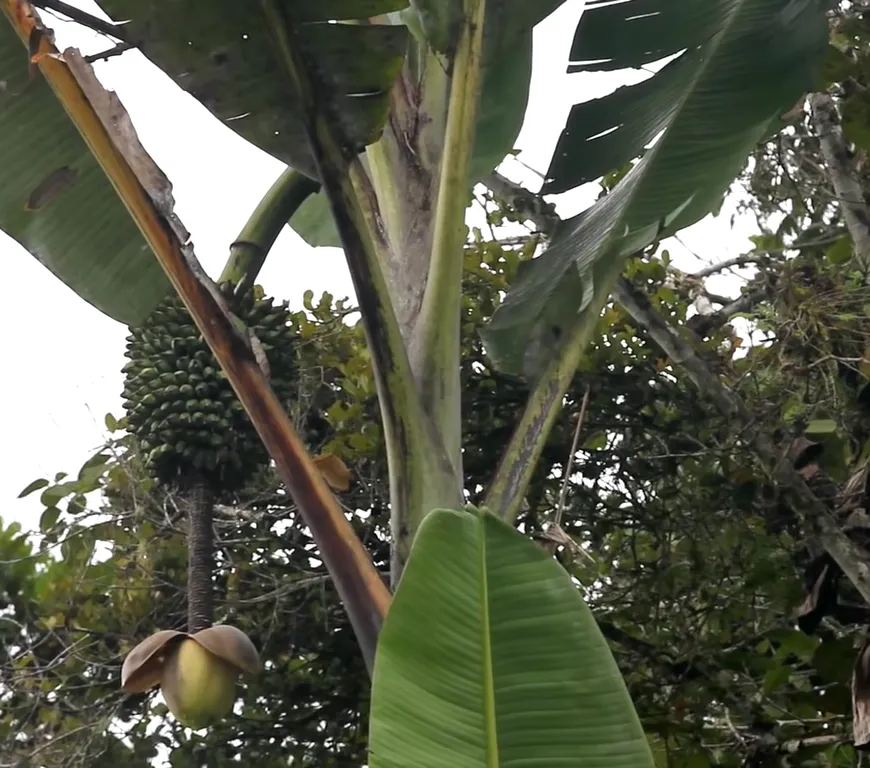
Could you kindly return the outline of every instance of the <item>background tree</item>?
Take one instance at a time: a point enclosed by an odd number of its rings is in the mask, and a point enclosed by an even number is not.
[[[468,442],[461,444],[472,466],[509,438],[508,454],[494,480],[465,467],[460,483],[508,519],[518,518],[522,531],[563,547],[560,555],[584,587],[604,632],[614,643],[660,759],[670,763],[764,762],[783,752],[800,752],[805,763],[827,748],[820,760],[853,759],[839,747],[849,739],[835,710],[846,678],[822,667],[824,654],[843,656],[851,616],[831,603],[833,576],[841,568],[860,592],[864,565],[853,530],[849,537],[829,519],[830,480],[836,481],[836,467],[822,466],[836,441],[795,442],[795,437],[837,436],[830,416],[819,415],[836,389],[796,342],[812,332],[826,340],[828,312],[806,313],[817,272],[806,275],[798,303],[783,288],[801,264],[786,260],[763,263],[755,286],[767,302],[741,304],[756,313],[759,326],[772,336],[762,350],[743,357],[731,328],[723,323],[736,310],[728,300],[720,313],[689,324],[687,304],[705,293],[700,277],[676,276],[663,255],[656,258],[654,240],[702,216],[719,197],[751,146],[780,126],[787,94],[793,99],[802,86],[823,26],[819,8],[807,3],[799,14],[788,17],[794,28],[782,32],[782,46],[766,46],[748,30],[771,31],[748,21],[785,21],[775,2],[716,6],[736,15],[710,30],[694,24],[712,4],[696,3],[665,50],[655,54],[691,51],[639,89],[649,110],[616,110],[626,93],[575,109],[546,190],[561,190],[632,160],[663,126],[666,133],[590,212],[555,227],[548,216],[538,226],[548,251],[520,272],[519,259],[511,250],[479,242],[467,271],[474,289],[465,293],[462,369]],[[74,720],[59,726],[47,713],[41,723],[34,711],[63,712],[55,698],[78,689],[77,680],[49,681],[36,709],[12,663],[10,696],[19,696],[9,726],[16,749],[62,750],[63,742],[45,740],[50,727],[59,727],[70,741],[89,738]],[[373,404],[361,396],[359,381],[343,374],[326,390],[328,401],[350,392],[350,404],[316,413],[309,428],[350,447],[353,434],[366,434]],[[47,488],[45,530],[85,543],[81,567],[95,568],[87,538],[114,543],[113,523],[67,531],[53,498],[67,489],[75,496],[102,482],[83,473],[79,487]],[[359,760],[353,719],[365,716],[357,701],[344,709],[350,723],[340,734],[282,735],[309,757],[325,747],[337,759]],[[291,519],[293,509],[262,501],[280,494],[273,479],[227,506],[237,512],[257,504],[264,506],[266,523],[251,521],[271,559],[287,565],[278,532],[265,526],[273,509]],[[207,745],[179,742],[185,734],[148,734],[146,721],[119,713],[146,735],[134,748],[147,750],[161,738],[173,746],[175,759],[217,761],[244,735],[227,732],[198,758],[191,753]],[[423,412],[443,426],[447,453],[458,456],[456,391],[433,393],[422,387]],[[161,597],[162,627],[179,621],[165,592],[178,581],[178,557],[150,565],[146,590]],[[334,212],[336,199],[349,191],[340,158],[316,155],[329,141],[309,130],[316,163]],[[216,582],[224,610],[229,614],[239,586],[232,586],[238,563],[260,564],[260,550],[241,560],[219,553]],[[628,23],[627,6],[599,6],[577,39],[581,50],[591,56],[596,22],[603,26]],[[803,597],[791,577],[795,564],[808,572],[808,599],[800,609],[807,632],[826,614],[822,644],[789,626],[791,614]],[[260,639],[269,670],[329,657],[325,650],[288,654],[269,650],[268,637]],[[604,60],[612,67],[641,63],[652,55],[642,36]],[[125,469],[124,480],[114,479],[106,500],[143,499],[140,476]],[[853,300],[856,276],[846,272],[827,275],[824,292],[838,291],[837,306]],[[782,397],[797,384],[816,395],[798,416],[784,419]],[[21,651],[28,660],[40,648],[42,630],[18,619]],[[166,532],[178,525],[171,502],[157,496],[154,529]],[[609,153],[576,126],[594,127],[603,137],[615,121],[622,132]],[[419,385],[425,359],[414,346],[414,335],[404,323],[410,370]],[[387,507],[384,495],[368,490],[367,524],[381,543],[375,512]],[[253,690],[241,715],[228,729],[256,718],[256,709],[274,702]],[[579,429],[578,470],[564,490],[560,477]],[[375,345],[368,348],[382,374],[396,357],[396,334],[387,352]],[[836,190],[844,179],[831,159],[843,156],[822,151],[827,180]],[[374,437],[369,448],[382,488],[385,445]],[[421,492],[421,475],[391,463],[394,490],[397,475]],[[98,664],[82,661],[81,687],[94,692]],[[688,139],[705,136],[701,159],[686,168]],[[849,345],[823,348],[841,364],[858,359]],[[423,491],[430,504],[447,497],[443,476]],[[317,710],[300,716],[312,728],[323,729],[335,724]],[[411,521],[426,505],[402,505],[408,499],[391,494],[391,507],[403,509]],[[393,551],[399,567],[407,548],[393,518]],[[50,640],[75,629],[63,616],[46,629]],[[317,572],[310,547],[299,548],[301,573]],[[351,264],[362,255],[351,248],[347,222],[337,217]],[[135,444],[123,446],[124,468],[143,459]],[[485,351],[470,333],[491,317]],[[207,339],[226,369],[232,360],[217,337]],[[778,450],[802,449],[774,475]],[[432,328],[432,301],[423,301],[423,337]],[[814,127],[821,125],[827,102],[813,99]],[[370,340],[378,306],[363,307]],[[340,438],[356,405],[359,428]],[[124,748],[123,743],[86,742],[103,752]],[[578,296],[594,294],[577,323]],[[845,318],[856,323],[844,337],[861,338],[860,318]],[[185,294],[189,304],[203,299],[202,285]],[[505,427],[520,410],[525,414],[518,431]],[[177,287],[185,288],[167,255],[163,266],[176,278]],[[51,674],[57,654],[41,664],[40,673]],[[849,230],[860,264],[860,232]],[[63,569],[75,563],[77,544],[63,561]],[[843,480],[855,477],[849,454]],[[451,250],[434,248],[434,265]],[[538,201],[522,208],[525,214],[540,212]],[[140,41],[159,55],[159,40]],[[353,465],[362,458],[364,445],[349,457]],[[805,367],[783,373],[781,362]],[[517,189],[514,204],[531,199]],[[420,233],[399,230],[397,241]],[[425,30],[436,45],[438,28]],[[521,449],[528,437],[533,447],[528,455]],[[528,385],[504,372],[526,375]],[[567,151],[579,135],[581,150]],[[619,278],[626,258],[631,257],[625,277]],[[605,307],[612,291],[618,304]]]
[[[849,678],[865,612],[857,596],[847,594],[808,634],[795,626],[794,615],[807,612],[803,575],[813,575],[812,546],[783,491],[770,481],[769,465],[748,440],[746,427],[712,408],[619,303],[607,307],[546,449],[519,524],[572,569],[609,640],[663,766],[769,764],[791,753],[797,765],[852,765]],[[281,483],[267,467],[242,494],[215,507],[217,613],[249,633],[261,650],[267,671],[249,684],[240,713],[196,739],[161,717],[163,710],[139,696],[125,702],[116,689],[119,662],[134,637],[184,623],[185,527],[174,496],[148,478],[133,439],[121,433],[78,477],[42,487],[45,535],[66,547],[64,562],[30,559],[20,587],[6,587],[21,637],[3,671],[15,699],[6,716],[7,739],[22,756],[38,748],[47,765],[106,764],[127,749],[126,759],[141,760],[168,751],[173,765],[227,765],[236,757],[279,765],[291,753],[304,765],[364,764],[368,685],[362,660],[321,562]],[[861,421],[860,398],[842,401],[832,420],[831,380],[819,371],[838,361],[816,348],[828,335],[843,343],[849,327],[858,339],[863,316],[848,305],[862,298],[844,267],[814,255],[818,280],[827,280],[818,300],[792,278],[806,267],[803,258],[769,258],[764,235],[752,257],[763,263],[743,295],[766,291],[753,305],[739,304],[767,339],[756,345],[736,336],[729,310],[703,316],[690,308],[704,285],[673,270],[666,251],[634,258],[625,274],[635,304],[687,333],[705,323],[695,351],[711,374],[743,396],[761,431],[802,431],[800,469],[848,477],[848,455],[827,422],[853,426]],[[340,498],[380,569],[388,569],[385,457],[363,337],[349,307],[327,295],[293,317],[299,384],[296,416],[311,451],[335,453],[354,469],[354,487]],[[503,443],[528,386],[489,368],[477,334],[520,265],[539,246],[540,234],[506,235],[504,223],[525,218],[510,205],[489,209],[493,233],[472,232],[466,249],[463,376],[467,488],[482,488],[494,444]],[[103,734],[102,727],[114,717],[113,733],[129,730],[136,751]],[[571,452],[582,409],[578,448],[566,490],[560,476]],[[99,488],[105,501],[90,513],[78,495]],[[7,531],[11,554],[33,547]],[[55,697],[62,697],[70,712],[59,715]]]

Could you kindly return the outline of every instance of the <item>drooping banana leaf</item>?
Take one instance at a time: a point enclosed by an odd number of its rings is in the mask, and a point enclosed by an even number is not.
[[[115,22],[126,21],[125,32],[151,61],[241,136],[278,159],[312,177],[316,175],[300,107],[291,88],[272,31],[258,2],[242,3],[232,0],[178,0],[170,4],[156,0],[100,0],[101,7]],[[349,145],[361,149],[379,136],[388,110],[388,93],[405,57],[409,38],[406,27],[326,22],[333,20],[359,20],[373,15],[391,13],[407,6],[407,0],[283,0],[289,19],[300,24],[304,58],[318,84],[322,107],[336,118]]]
[[[653,758],[617,665],[593,617],[567,573],[538,546],[489,513],[436,510],[420,526],[407,566],[380,633],[374,671],[369,743],[371,768],[494,768],[498,766],[652,768]]]
[[[633,0],[615,5],[592,2],[580,20],[572,58],[605,61],[584,66],[614,69],[651,62],[681,49],[688,49],[648,80],[574,107],[555,151],[544,192],[561,192],[627,163],[657,138],[656,142],[610,194],[560,227],[547,253],[526,265],[484,334],[487,351],[503,371],[534,376],[529,360],[546,360],[547,350],[556,348],[568,329],[600,312],[627,255],[702,218],[716,206],[758,142],[767,137],[779,119],[812,86],[814,72],[825,51],[828,36],[824,0],[648,0]]]
[[[164,273],[104,173],[45,80],[38,73],[31,77],[28,52],[5,17],[0,13],[0,228],[27,249],[36,259],[85,300],[109,316],[125,324],[139,324],[170,288]]]

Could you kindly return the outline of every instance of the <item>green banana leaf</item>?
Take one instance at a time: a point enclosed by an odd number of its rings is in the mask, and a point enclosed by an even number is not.
[[[486,0],[483,55],[482,62],[483,77],[473,158],[471,164],[471,178],[474,183],[488,176],[514,147],[514,143],[523,125],[528,101],[532,70],[532,32],[536,26],[562,6],[566,0]]]
[[[107,178],[42,76],[30,77],[28,52],[5,17],[0,17],[0,228],[27,249],[45,267],[89,303],[112,318],[125,324],[139,324],[171,287],[162,270]]]
[[[572,57],[600,61],[584,67],[611,69],[644,64],[681,49],[688,50],[644,83],[620,89],[606,97],[574,106],[557,146],[543,192],[561,192],[631,161],[658,135],[657,141],[611,193],[586,211],[562,224],[546,254],[525,266],[483,335],[487,351],[501,371],[533,376],[548,353],[557,348],[566,331],[598,314],[621,270],[624,257],[695,222],[716,207],[754,147],[782,122],[778,120],[813,83],[814,73],[826,50],[827,30],[824,0],[685,0],[677,5],[667,0],[634,0],[610,6],[599,0],[590,4],[580,20]]]
[[[563,4],[564,0],[487,0],[482,71],[483,76],[475,140],[470,170],[470,181],[475,183],[487,177],[504,159],[513,148],[522,127],[528,102],[532,70],[532,29]],[[341,247],[325,194],[321,192],[309,198],[290,219],[290,225],[310,246]],[[422,0],[414,6],[430,23],[424,25],[431,40],[447,33],[441,26],[450,23],[442,0]]]
[[[241,136],[278,159],[312,177],[316,177],[315,165],[309,149],[302,111],[287,83],[284,65],[259,2],[241,3],[236,0],[177,0],[171,4],[154,0],[100,0],[100,6],[115,21],[129,20],[124,32],[152,62]],[[282,0],[289,18],[301,25],[302,52],[318,85],[324,108],[336,117],[347,143],[360,149],[378,138],[387,114],[389,91],[405,57],[410,36],[405,26],[323,23],[332,20],[352,20],[393,12],[407,6],[407,0]]]
[[[422,524],[380,635],[374,669],[369,742],[370,768],[495,768],[499,766],[534,766],[538,768],[653,768],[653,757],[615,661],[593,617],[567,573],[539,547],[491,514],[476,510],[459,512],[436,510]]]
[[[168,280],[107,179],[42,77],[29,78],[28,52],[6,20],[0,20],[0,226],[81,297],[112,318],[130,326],[139,324],[170,289]],[[313,175],[314,169],[300,118],[271,52],[268,32],[258,6],[228,0],[199,3],[191,1],[172,3],[108,0],[101,4],[114,19],[127,22],[124,32],[177,81],[243,136],[280,158]],[[348,139],[361,147],[378,137],[387,109],[387,93],[403,61],[408,38],[405,28],[306,23],[305,50],[327,92],[335,94],[327,106],[336,113]],[[288,0],[294,19],[303,22],[366,17],[406,7],[405,0]]]

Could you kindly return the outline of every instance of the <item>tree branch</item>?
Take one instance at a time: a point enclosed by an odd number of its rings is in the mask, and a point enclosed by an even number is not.
[[[629,315],[648,332],[650,336],[675,364],[683,367],[702,394],[710,399],[724,415],[730,416],[743,414],[743,407],[740,399],[715,376],[689,343],[680,338],[664,318],[651,307],[644,297],[636,293],[628,281],[620,279],[613,293],[615,300],[622,305]]]
[[[735,315],[749,310],[768,296],[767,290],[761,289],[750,291],[746,293],[712,313],[707,315],[698,314],[688,319],[686,326],[695,334],[701,338],[708,335],[714,330],[730,320]]]
[[[818,530],[821,543],[866,601],[870,604],[870,565],[862,551],[843,531],[831,511],[811,490],[789,461],[784,460],[770,436],[760,429],[754,436],[754,444],[760,456],[772,466],[775,478],[796,499],[810,530]],[[623,282],[618,285],[615,296],[636,323],[646,330],[663,352],[682,368],[703,394],[709,398],[726,417],[738,419],[742,427],[749,433],[755,421],[739,397],[711,372],[689,342],[684,339],[655,311],[637,300]]]
[[[803,749],[823,747],[838,744],[850,744],[853,740],[846,734],[842,733],[838,734],[828,734],[792,739],[778,743],[772,750],[781,754],[794,754]]]
[[[555,208],[552,204],[546,202],[540,194],[532,192],[521,185],[510,180],[496,171],[483,184],[497,197],[509,203],[536,225],[540,232],[550,237],[562,221],[556,213]]]
[[[40,8],[61,14],[78,23],[90,29],[115,38],[131,46],[136,46],[135,42],[129,38],[123,30],[123,26],[102,20],[78,8],[60,0],[34,0],[33,5]]]
[[[136,47],[131,43],[121,42],[108,49],[96,54],[92,54],[85,57],[85,61],[92,64],[102,60],[107,60],[123,53]]]
[[[737,268],[760,262],[768,258],[767,254],[750,253],[724,260],[716,264],[701,269],[691,274],[694,278],[702,279],[708,277],[728,269]]]
[[[851,165],[849,150],[844,136],[836,106],[832,97],[826,93],[818,93],[812,95],[809,99],[815,131],[819,139],[822,153],[825,161],[827,174],[840,204],[846,226],[854,244],[854,254],[862,270],[870,270],[870,217],[861,185],[854,175]]]

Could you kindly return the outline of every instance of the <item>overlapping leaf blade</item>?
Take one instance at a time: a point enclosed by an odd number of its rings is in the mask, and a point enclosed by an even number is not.
[[[532,69],[532,34],[534,27],[558,9],[566,0],[487,0],[484,36],[483,77],[474,154],[471,165],[471,178],[475,181],[482,179],[496,167],[513,147],[524,121],[528,100]]]
[[[494,766],[649,768],[653,760],[621,676],[598,626],[566,572],[545,552],[503,522],[486,513],[437,510],[428,516],[419,531],[412,553],[379,638],[373,685],[369,764],[374,768],[480,768]]]
[[[827,34],[824,3],[820,0],[692,0],[679,6],[679,14],[686,9],[691,23],[681,24],[686,36],[661,45],[639,34],[629,35],[622,49],[615,48],[610,58],[614,66],[649,61],[682,40],[687,51],[646,82],[574,107],[551,164],[544,192],[560,192],[630,161],[661,130],[661,137],[611,194],[562,226],[547,254],[526,267],[484,334],[488,351],[500,369],[521,374],[530,344],[557,343],[566,329],[581,321],[580,310],[598,313],[619,273],[623,258],[662,236],[694,223],[715,207],[752,150],[811,84],[814,70],[826,48]],[[677,12],[671,0],[627,0],[621,14],[597,3],[581,19],[577,45],[587,42],[599,59],[603,52],[583,29],[586,23],[600,36],[603,24],[593,24],[597,12],[617,26],[657,6],[667,19]],[[704,8],[719,22],[714,31],[700,14]],[[698,45],[698,28],[706,30],[707,39]],[[654,22],[646,21],[644,30],[656,30]]]
[[[480,181],[496,168],[511,150],[522,127],[528,102],[532,70],[532,29],[563,4],[565,0],[541,0],[531,3],[526,0],[487,0],[484,40],[483,74],[474,148],[469,175],[472,182]],[[324,194],[320,193],[308,199],[291,220],[291,225],[311,246],[341,246]]]
[[[132,0],[101,0],[100,5],[115,21],[129,20],[124,32],[138,44],[143,53],[180,85],[240,135],[294,168],[314,177],[316,173],[308,145],[303,112],[287,79],[273,33],[259,4],[226,0],[165,2]],[[357,20],[406,8],[408,0],[283,0],[288,18],[301,26],[302,54],[315,79],[323,108],[336,119],[348,144],[361,148],[378,137],[388,110],[388,92],[403,62],[409,40],[406,27],[325,22]]]
[[[437,52],[443,54],[447,53],[455,43],[454,39],[461,22],[463,11],[463,0],[410,0],[411,5],[419,20],[420,25],[431,48]]]
[[[572,63],[567,71],[609,71],[638,67],[705,44],[722,26],[736,3],[700,0],[589,0],[585,4],[583,18],[577,29],[570,53]]]
[[[107,178],[42,76],[29,76],[28,52],[4,17],[0,17],[0,228],[24,246],[42,264],[89,303],[120,322],[131,325],[141,321],[170,288],[167,279]]]

